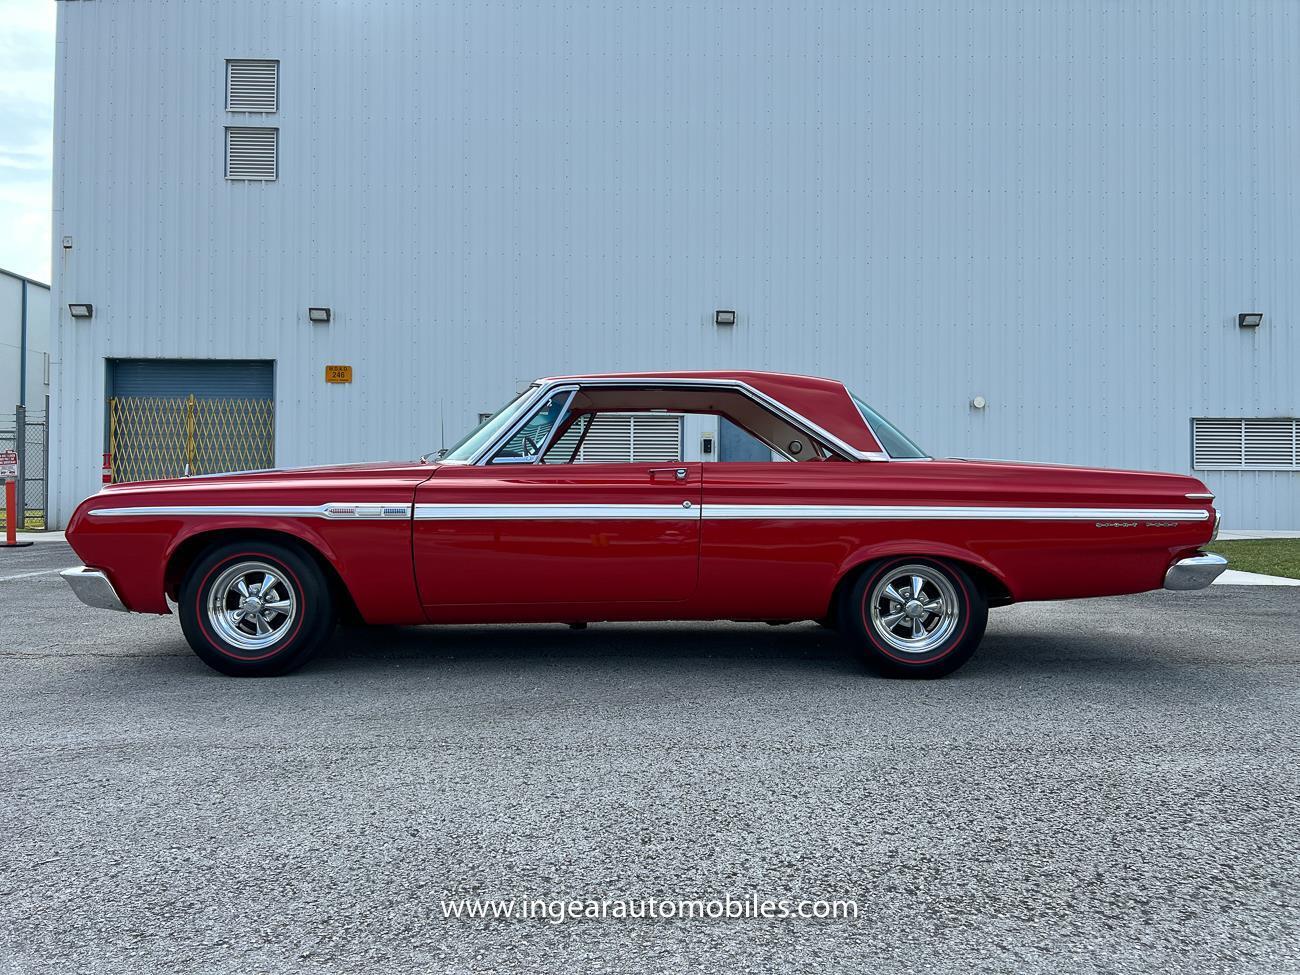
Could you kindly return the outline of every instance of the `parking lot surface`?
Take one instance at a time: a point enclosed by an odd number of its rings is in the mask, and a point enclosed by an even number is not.
[[[1280,973],[1300,971],[1300,597],[1294,589],[1221,586],[1202,592],[1019,606],[993,611],[984,647],[964,670],[943,682],[891,682],[867,675],[854,652],[820,627],[719,624],[342,629],[322,658],[290,678],[239,681],[213,674],[188,651],[175,619],[98,612],[79,605],[55,573],[76,560],[62,542],[0,554],[0,972],[403,972],[1156,971]],[[472,920],[443,918],[443,898],[718,897],[725,895],[856,899],[857,920]]]

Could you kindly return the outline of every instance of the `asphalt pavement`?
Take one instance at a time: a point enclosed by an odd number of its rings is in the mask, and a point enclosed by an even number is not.
[[[187,650],[175,619],[98,612],[79,605],[55,573],[76,560],[61,541],[0,554],[0,972],[1093,972],[1300,973],[1300,589],[1239,587],[997,609],[975,660],[947,681],[899,683],[867,675],[855,653],[820,627],[709,624],[342,629],[321,659],[289,678],[243,681],[215,675]],[[702,898],[752,895],[856,900],[862,911],[851,920],[508,920],[443,918],[444,898]]]

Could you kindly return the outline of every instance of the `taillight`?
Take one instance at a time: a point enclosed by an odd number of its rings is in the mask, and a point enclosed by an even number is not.
[[[1210,540],[1211,542],[1216,541],[1219,535],[1221,519],[1221,511],[1215,507],[1214,512],[1214,519],[1212,535]]]

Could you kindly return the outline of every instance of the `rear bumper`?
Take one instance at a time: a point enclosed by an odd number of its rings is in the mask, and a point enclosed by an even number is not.
[[[1164,589],[1183,591],[1201,589],[1210,585],[1227,567],[1227,560],[1221,556],[1210,553],[1202,553],[1192,557],[1183,559],[1173,564],[1166,572],[1164,583]]]
[[[81,602],[94,608],[121,611],[128,611],[107,576],[100,570],[80,566],[63,570],[60,574]]]

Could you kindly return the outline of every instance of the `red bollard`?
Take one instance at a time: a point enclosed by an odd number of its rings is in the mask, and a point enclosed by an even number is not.
[[[5,542],[0,547],[24,547],[32,545],[31,541],[18,542],[16,538],[18,514],[16,482],[10,479],[5,479],[6,534]]]
[[[16,485],[14,481],[5,480],[6,529],[6,546],[11,547],[16,546],[16,523],[15,519],[16,499]]]

